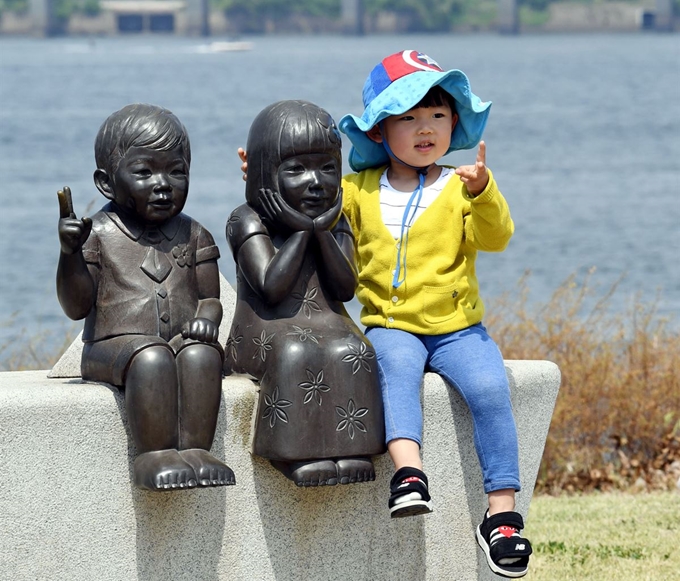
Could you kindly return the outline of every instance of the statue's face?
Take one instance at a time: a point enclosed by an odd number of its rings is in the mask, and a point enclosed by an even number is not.
[[[283,161],[278,169],[278,179],[280,194],[291,207],[301,213],[313,218],[317,217],[332,207],[336,200],[339,192],[341,176],[341,169],[333,156],[325,153],[296,155]]]
[[[143,223],[163,224],[181,212],[187,199],[189,184],[189,171],[183,155],[182,146],[167,151],[160,151],[143,147],[132,147],[126,152],[113,176],[113,188],[116,202],[124,209],[136,215]]]

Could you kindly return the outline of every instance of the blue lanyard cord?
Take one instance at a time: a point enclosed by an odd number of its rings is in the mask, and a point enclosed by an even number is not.
[[[419,183],[409,199],[404,212],[402,219],[399,241],[397,245],[397,266],[394,272],[392,284],[393,288],[398,288],[405,281],[406,275],[406,256],[408,240],[408,233],[417,211],[423,194],[424,185],[428,169],[427,167],[419,167],[413,166],[399,159],[392,151],[387,141],[384,137],[385,133],[383,124],[381,121],[379,124],[383,137],[382,143],[389,156],[396,161],[404,165],[417,171],[419,178]],[[403,269],[403,277],[400,276]]]
[[[397,245],[397,266],[393,276],[392,287],[397,288],[405,281],[406,275],[406,260],[409,230],[412,224],[416,214],[422,197],[427,169],[419,172],[419,184],[410,197],[407,203],[402,219],[400,235],[399,241]],[[401,275],[403,269],[403,278]]]

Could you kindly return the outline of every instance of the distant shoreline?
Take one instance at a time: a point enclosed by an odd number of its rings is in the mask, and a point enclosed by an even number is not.
[[[183,2],[175,2],[168,5],[167,13],[156,12],[145,14],[143,6],[136,10],[140,21],[138,28],[128,22],[121,25],[121,19],[135,15],[103,8],[96,16],[76,13],[65,19],[55,19],[50,23],[51,33],[45,33],[31,13],[0,12],[0,36],[124,36],[135,37],[141,34],[152,34],[186,36],[222,36],[296,34],[347,34],[347,25],[337,19],[299,15],[282,20],[269,20],[263,17],[259,22],[260,30],[242,30],[236,20],[229,20],[224,10],[211,10],[204,27],[197,27],[195,17],[188,14]],[[655,2],[613,2],[593,4],[559,2],[551,4],[545,12],[532,12],[533,18],[520,18],[519,33],[556,33],[649,32],[655,30]],[[447,31],[434,32],[411,30],[409,17],[395,12],[385,11],[364,20],[364,35],[397,34],[467,34],[497,32],[497,24],[479,25],[460,24]],[[680,31],[680,18],[670,16],[669,31]],[[157,27],[149,20],[153,18],[157,18]]]

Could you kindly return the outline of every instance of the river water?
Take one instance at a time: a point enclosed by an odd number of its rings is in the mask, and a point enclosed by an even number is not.
[[[478,267],[484,297],[514,292],[523,273],[529,269],[530,302],[545,302],[567,277],[597,267],[593,281],[604,290],[623,276],[610,305],[623,313],[636,297],[660,296],[659,315],[672,315],[680,311],[680,44],[678,35],[636,33],[605,35],[476,35],[336,37],[255,37],[250,52],[208,53],[205,40],[172,37],[24,39],[0,37],[0,237],[3,261],[0,282],[0,349],[38,332],[59,335],[67,320],[56,301],[54,279],[58,255],[56,190],[70,185],[77,215],[92,213],[106,201],[93,187],[93,141],[99,126],[108,114],[130,102],[161,104],[176,113],[188,128],[192,144],[191,190],[185,211],[205,225],[216,236],[222,255],[220,269],[233,284],[234,268],[223,230],[229,212],[245,199],[236,148],[245,144],[250,121],[264,106],[279,99],[300,98],[319,103],[337,119],[347,112],[361,114],[361,89],[367,73],[383,56],[410,47],[426,52],[446,68],[460,68],[469,75],[475,93],[494,103],[486,133],[487,159],[511,208],[517,231],[505,253],[480,255]],[[444,160],[455,165],[474,161],[473,150],[452,154]]]

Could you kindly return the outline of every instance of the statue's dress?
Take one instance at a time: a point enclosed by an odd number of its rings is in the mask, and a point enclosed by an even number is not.
[[[296,285],[290,294],[277,304],[267,304],[247,282],[238,264],[237,257],[242,244],[252,235],[269,235],[275,248],[279,248],[286,238],[272,236],[258,214],[245,203],[233,211],[227,225],[227,238],[237,263],[237,303],[230,333],[225,350],[225,373],[247,373],[258,380],[260,389],[253,442],[253,453],[273,460],[292,461],[377,455],[385,452],[383,411],[376,358],[373,348],[347,313],[343,304],[328,292],[331,281],[324,280],[324,272],[319,269],[320,252],[309,246]],[[331,232],[343,231],[352,233],[343,215]]]

